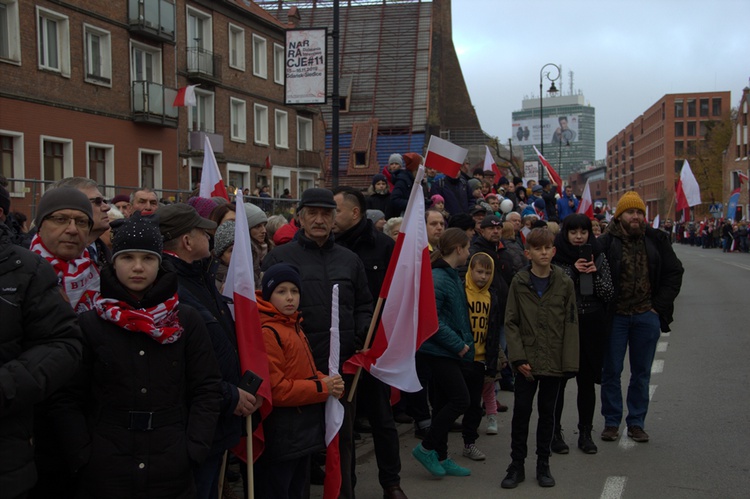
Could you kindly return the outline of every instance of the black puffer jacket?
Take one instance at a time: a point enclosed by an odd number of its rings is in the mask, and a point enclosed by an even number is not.
[[[69,380],[79,366],[82,351],[80,331],[75,314],[58,289],[58,279],[49,263],[27,250],[11,244],[7,227],[0,222],[0,319],[2,323],[0,330],[0,497],[14,497],[30,489],[36,480],[32,431],[34,405],[40,402]]]
[[[395,245],[394,240],[374,228],[372,222],[367,219],[362,219],[359,223],[348,230],[335,236],[335,242],[354,252],[363,262],[371,295],[375,301],[379,295]]]
[[[364,265],[358,256],[346,248],[335,244],[332,234],[322,247],[304,235],[304,231],[299,231],[295,240],[275,248],[265,257],[261,270],[265,271],[275,263],[284,262],[295,266],[300,272],[302,280],[300,307],[303,319],[303,328],[308,338],[318,370],[327,374],[330,340],[331,310],[332,289],[334,284],[339,284],[340,320],[340,353],[341,365],[353,355],[356,349],[362,348],[372,314],[372,296],[369,290]]]
[[[190,307],[181,303],[178,307],[179,321],[184,329],[180,338],[172,344],[160,344],[145,333],[129,331],[99,317],[96,311],[89,311],[79,317],[84,337],[83,364],[73,383],[61,392],[53,414],[67,430],[61,438],[71,468],[80,474],[80,498],[192,498],[196,495],[192,467],[201,462],[209,455],[221,399],[218,368],[208,334],[198,313]],[[102,271],[102,296],[129,302],[137,308],[148,307],[161,303],[177,291],[177,279],[174,272],[161,272],[154,286],[139,304],[117,283],[111,268]]]

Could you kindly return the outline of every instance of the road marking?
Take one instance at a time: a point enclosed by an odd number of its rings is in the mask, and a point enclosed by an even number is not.
[[[651,374],[658,374],[663,372],[664,364],[664,360],[662,359],[656,359],[658,360],[654,360],[652,366],[651,370]]]
[[[750,266],[738,263],[733,262],[729,262],[723,259],[714,258],[714,260],[725,264],[735,266],[741,268],[745,270],[750,270]]]
[[[658,342],[656,351],[659,352],[665,352],[667,351],[668,343],[669,342],[663,341],[659,342]]]
[[[621,476],[611,476],[606,479],[602,493],[600,497],[602,499],[619,499],[622,497],[627,479],[627,477]]]
[[[657,387],[657,385],[649,385],[649,400],[652,400],[654,394]]]
[[[627,435],[627,430],[625,427],[618,443],[618,447],[623,450],[628,450],[635,447],[636,443],[631,439]]]

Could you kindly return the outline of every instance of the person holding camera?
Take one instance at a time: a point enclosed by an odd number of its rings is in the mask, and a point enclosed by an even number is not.
[[[573,281],[576,295],[579,331],[579,369],[576,375],[576,380],[578,389],[577,400],[579,423],[578,447],[586,454],[595,454],[598,450],[591,437],[593,418],[596,402],[596,384],[600,384],[605,341],[607,334],[605,326],[605,316],[606,306],[615,293],[607,259],[597,244],[590,219],[584,214],[573,214],[566,217],[563,221],[561,230],[555,238],[556,253],[552,262],[561,267]],[[568,453],[569,449],[564,440],[560,423],[564,402],[565,385],[567,380],[563,380],[558,396],[556,408],[556,426],[551,447],[552,451],[558,453]]]

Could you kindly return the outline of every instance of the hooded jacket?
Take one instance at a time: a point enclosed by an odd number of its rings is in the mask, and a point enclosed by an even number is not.
[[[488,374],[493,375],[497,373],[498,357],[503,363],[506,359],[504,353],[500,347],[500,329],[503,324],[503,318],[496,294],[492,287],[492,276],[484,286],[480,287],[474,282],[471,270],[473,261],[477,254],[475,254],[470,261],[465,280],[465,289],[472,332],[474,339],[475,352],[473,360],[485,362]],[[492,275],[494,275],[494,261],[491,262]]]

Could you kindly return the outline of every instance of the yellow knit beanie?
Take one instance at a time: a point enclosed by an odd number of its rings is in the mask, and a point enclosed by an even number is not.
[[[619,218],[622,213],[630,209],[637,209],[641,211],[645,214],[646,210],[645,204],[639,195],[634,191],[628,191],[620,198],[617,204],[614,218]]]

